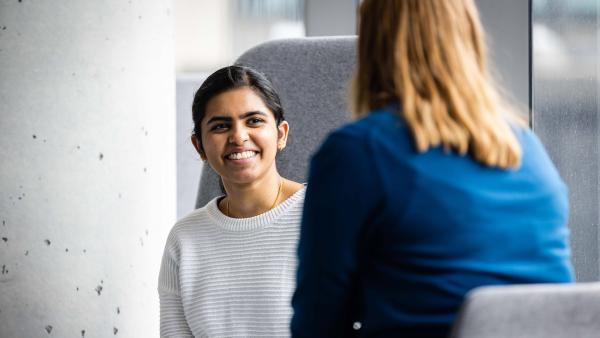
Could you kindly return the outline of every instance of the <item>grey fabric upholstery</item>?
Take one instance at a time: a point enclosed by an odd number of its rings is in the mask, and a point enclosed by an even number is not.
[[[251,49],[241,56],[236,63],[254,68],[266,74],[280,94],[286,120],[290,123],[290,131],[287,147],[278,155],[277,162],[278,170],[283,177],[305,183],[310,156],[317,148],[329,132],[351,118],[347,106],[349,83],[355,63],[355,51],[356,37],[327,37],[278,40],[265,43]],[[201,207],[213,198],[222,194],[220,189],[218,175],[206,164],[201,175],[196,207]]]
[[[585,338],[600,337],[600,283],[581,283],[579,284],[546,284],[484,287],[476,289],[468,294],[453,329],[452,338],[563,338]]]

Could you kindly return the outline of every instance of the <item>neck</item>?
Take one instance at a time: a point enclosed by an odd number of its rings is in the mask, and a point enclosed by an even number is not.
[[[275,169],[274,173],[254,181],[248,184],[235,184],[227,182],[223,182],[227,195],[220,205],[220,210],[230,217],[239,218],[246,218],[258,215],[268,211],[275,205],[281,201],[280,186],[283,179]]]

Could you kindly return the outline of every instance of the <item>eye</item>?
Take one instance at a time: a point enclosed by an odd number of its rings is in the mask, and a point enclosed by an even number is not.
[[[254,117],[248,119],[248,123],[251,125],[258,125],[264,123],[264,120],[260,118]]]
[[[228,127],[228,125],[224,123],[216,123],[218,124],[214,124],[210,127],[210,131],[223,131],[227,129]]]

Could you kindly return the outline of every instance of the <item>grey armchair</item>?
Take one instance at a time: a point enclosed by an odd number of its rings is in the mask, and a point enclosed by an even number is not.
[[[600,338],[600,283],[581,283],[579,284],[548,284],[481,287],[473,290],[467,296],[453,328],[451,338]]]

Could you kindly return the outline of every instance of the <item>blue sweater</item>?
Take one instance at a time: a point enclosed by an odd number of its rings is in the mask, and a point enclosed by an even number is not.
[[[296,291],[293,300],[294,316],[292,322],[292,337],[446,337],[465,294],[477,286],[522,283],[571,282],[573,278],[567,229],[568,209],[567,189],[539,140],[528,129],[514,128],[523,152],[522,164],[517,170],[502,170],[481,165],[469,156],[462,156],[435,148],[421,154],[415,151],[411,134],[403,120],[389,107],[375,112],[332,133],[312,158],[298,250],[299,260]]]

